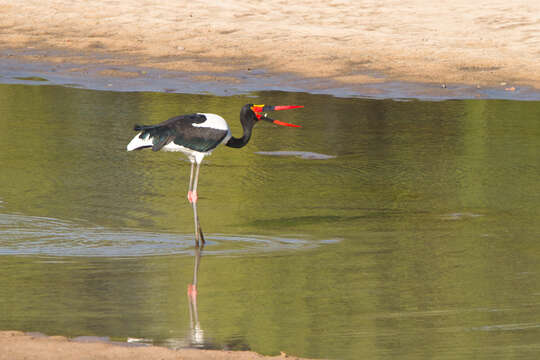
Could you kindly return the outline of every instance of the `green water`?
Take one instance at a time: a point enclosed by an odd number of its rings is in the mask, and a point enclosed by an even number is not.
[[[353,359],[538,359],[540,351],[540,102],[477,100],[429,102],[356,99],[297,93],[266,92],[243,96],[221,97],[202,95],[103,92],[51,86],[0,85],[0,328],[74,336],[104,336],[120,340],[135,338],[165,346],[252,350],[265,354],[289,354],[317,358]],[[257,125],[250,144],[243,149],[219,148],[202,164],[199,188],[199,217],[207,239],[200,263],[197,306],[198,324],[191,325],[187,286],[192,280],[194,261],[192,212],[186,197],[190,165],[179,153],[125,152],[135,123],[156,123],[174,115],[199,111],[219,113],[229,121],[234,135],[240,136],[239,109],[245,103],[306,105],[304,109],[277,113],[279,119],[304,126],[300,129],[276,127],[266,123]],[[284,152],[330,155],[326,158],[289,156]]]

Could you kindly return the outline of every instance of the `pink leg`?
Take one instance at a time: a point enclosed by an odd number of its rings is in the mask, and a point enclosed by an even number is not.
[[[191,163],[191,167],[189,183],[188,192],[187,197],[189,202],[192,203],[192,190],[193,186],[194,170],[194,162],[192,159]]]
[[[188,290],[187,292],[189,297],[193,299],[196,299],[197,295],[197,290],[196,286],[192,284],[188,284]]]
[[[189,202],[192,203],[196,203],[198,199],[198,196],[196,191],[188,191],[188,193],[187,197]]]
[[[197,191],[198,179],[200,163],[196,163],[195,177],[194,174],[194,161],[192,161],[191,165],[190,180],[188,193],[187,197],[189,202],[193,204],[197,202],[198,198]]]
[[[198,179],[199,173],[200,163],[196,164],[195,176],[193,178],[193,162],[192,164],[190,180],[190,189],[188,192],[188,199],[190,203],[196,203],[198,199],[197,191]]]

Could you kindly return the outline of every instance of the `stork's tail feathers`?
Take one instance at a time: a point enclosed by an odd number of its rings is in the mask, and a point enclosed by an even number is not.
[[[174,139],[174,136],[168,128],[158,125],[134,125],[134,130],[139,132],[131,141],[127,146],[127,151],[130,151],[145,148],[151,147],[153,151],[157,151]]]
[[[141,125],[137,124],[135,125],[134,126],[134,131],[143,131],[151,129],[156,127],[157,126],[149,125],[151,126],[145,125]]]

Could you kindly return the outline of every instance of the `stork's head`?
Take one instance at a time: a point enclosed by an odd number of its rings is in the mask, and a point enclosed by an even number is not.
[[[287,110],[289,109],[302,108],[305,106],[280,106],[264,105],[260,105],[246,104],[242,109],[241,114],[241,118],[248,118],[252,121],[257,122],[262,120],[270,122],[278,125],[292,127],[301,127],[301,126],[283,122],[279,120],[275,120],[269,117],[267,113],[269,111]]]

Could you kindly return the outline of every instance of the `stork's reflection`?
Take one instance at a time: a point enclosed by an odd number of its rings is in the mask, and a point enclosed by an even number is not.
[[[204,238],[201,230],[200,234],[203,240],[202,245],[196,245],[195,249],[193,277],[192,283],[188,285],[187,293],[189,306],[190,324],[190,328],[191,332],[190,337],[190,345],[194,347],[204,347],[205,345],[204,332],[201,327],[199,321],[197,304],[198,284],[198,271],[201,259],[202,251],[204,247]]]
[[[194,259],[193,275],[192,282],[187,287],[187,294],[189,307],[190,325],[190,333],[188,339],[184,338],[184,345],[180,347],[189,347],[203,349],[241,350],[250,350],[250,347],[241,339],[236,338],[219,345],[215,343],[210,338],[206,337],[199,320],[198,305],[198,275],[205,243],[205,239],[199,221],[196,202],[192,202],[195,228],[195,236]]]
[[[204,333],[200,326],[198,315],[197,301],[198,287],[198,272],[202,253],[205,243],[204,235],[199,221],[197,207],[197,202],[189,198],[189,200],[192,206],[193,212],[195,235],[195,257],[192,283],[188,285],[187,293],[189,306],[191,337],[191,346],[200,347],[204,346]],[[193,164],[192,162],[190,181],[190,193],[193,176]],[[197,170],[196,179],[198,176],[198,172]]]
[[[204,332],[201,327],[199,322],[197,302],[198,288],[198,274],[203,248],[204,250],[205,240],[204,235],[199,221],[196,197],[194,198],[190,195],[194,190],[196,195],[196,187],[198,175],[198,165],[195,177],[195,185],[193,188],[194,168],[192,161],[190,180],[190,186],[188,194],[188,199],[192,206],[195,232],[195,250],[193,276],[192,283],[187,286],[187,294],[189,306],[190,324],[190,330],[189,347],[205,348]]]

